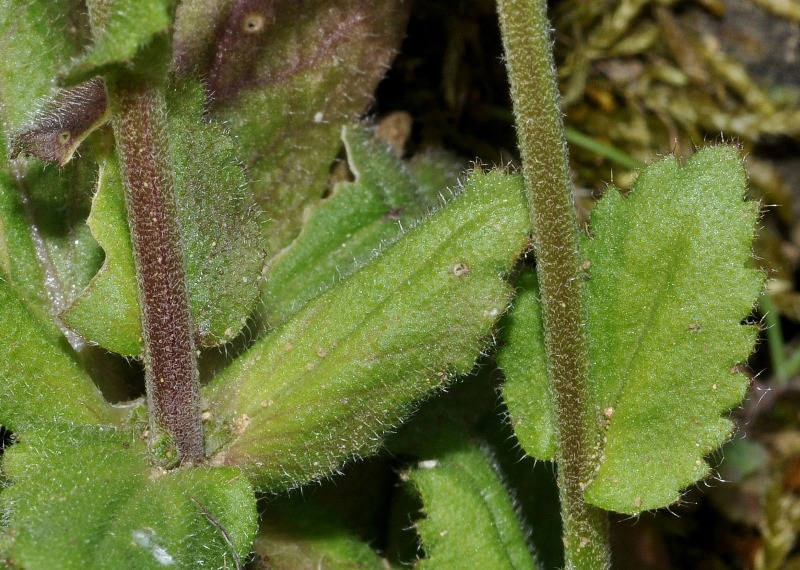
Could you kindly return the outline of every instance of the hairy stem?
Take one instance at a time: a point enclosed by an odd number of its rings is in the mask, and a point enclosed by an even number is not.
[[[126,202],[135,258],[143,326],[144,358],[151,429],[151,447],[160,447],[164,433],[174,441],[181,463],[203,460],[203,440],[199,401],[199,385],[182,245],[177,219],[177,209],[167,145],[165,103],[160,88],[146,81],[109,78],[107,85],[113,125],[125,185]]]
[[[583,489],[592,477],[597,450],[597,421],[589,403],[588,357],[583,287],[579,272],[581,261],[578,246],[578,229],[568,169],[568,157],[558,93],[545,0],[498,0],[498,8],[527,194],[530,208],[543,313],[550,380],[556,405],[558,440],[557,456],[559,489],[564,533],[566,568],[593,569],[607,568],[610,563],[605,513],[583,502]]]

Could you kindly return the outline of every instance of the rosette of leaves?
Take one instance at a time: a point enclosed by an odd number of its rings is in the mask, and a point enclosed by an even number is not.
[[[446,201],[430,197],[448,194],[399,161],[352,119],[364,110],[403,33],[407,2],[222,0],[60,1],[5,0],[0,6],[0,161],[0,413],[0,425],[14,433],[14,444],[4,451],[0,552],[12,568],[242,567],[256,537],[256,553],[289,544],[308,556],[378,566],[370,547],[343,532],[319,540],[294,528],[280,537],[273,520],[258,520],[254,490],[279,493],[330,476],[349,461],[376,452],[387,434],[412,414],[417,403],[471,370],[492,339],[514,293],[509,277],[528,246],[529,219],[520,176],[476,169]],[[631,513],[669,503],[679,490],[706,472],[702,459],[731,429],[719,415],[740,397],[744,384],[733,369],[752,347],[753,331],[740,325],[761,277],[746,267],[756,208],[742,204],[743,178],[736,153],[726,148],[703,152],[684,169],[668,159],[641,176],[641,189],[626,199],[612,192],[598,208],[586,248],[592,352],[600,457],[596,478],[587,484],[586,497],[603,507]],[[419,462],[409,477],[423,499],[427,522],[419,524],[430,566],[463,568],[464,558],[455,555],[471,528],[497,529],[480,553],[482,565],[533,566],[509,493],[486,445],[458,437]],[[543,357],[534,285],[523,278],[515,319],[523,323],[525,355],[506,357],[506,398],[521,442],[530,453],[549,458],[553,410],[541,381],[520,389],[508,362],[539,363]],[[144,363],[148,399],[112,406],[96,386],[117,381],[94,346]],[[228,345],[250,321],[265,325],[205,386],[198,385],[196,349]],[[667,398],[665,346],[687,360],[680,376],[695,379]],[[665,435],[664,418],[680,407],[685,428],[666,454],[652,451]],[[153,364],[157,357],[187,363],[181,397]],[[167,293],[165,331],[182,342],[154,343],[158,313],[148,287]],[[330,165],[343,145],[352,179],[327,188]],[[697,374],[698,359],[713,359],[715,372]],[[524,433],[539,415],[545,420],[532,437]],[[449,505],[464,498],[456,525]],[[172,272],[160,273],[162,247]],[[151,197],[160,192],[150,211],[138,199]],[[677,471],[659,470],[674,458]],[[187,454],[184,439],[199,446]],[[507,351],[521,345],[509,336]]]
[[[2,5],[3,61],[3,111],[1,332],[7,348],[1,360],[0,424],[14,433],[14,444],[3,455],[3,553],[8,566],[24,568],[241,566],[254,538],[256,515],[253,487],[280,491],[333,473],[348,459],[374,452],[386,431],[409,415],[416,401],[470,370],[509,302],[511,288],[505,279],[527,243],[526,215],[519,177],[477,171],[449,203],[422,221],[431,202],[412,175],[364,129],[341,127],[364,108],[402,30],[404,11],[396,3],[320,3],[298,7],[264,2],[184,2],[177,11],[172,42],[166,41],[174,8],[167,1],[90,3],[88,15],[70,3],[11,2]],[[168,169],[188,295],[192,339],[200,347],[229,341],[239,332],[261,296],[278,329],[261,338],[203,390],[205,460],[174,465],[175,453],[148,434],[153,425],[140,401],[115,407],[103,399],[88,371],[84,350],[95,343],[124,356],[138,356],[149,339],[142,316],[143,286],[129,193],[131,171],[117,118],[131,77],[146,84],[152,112],[141,117],[155,123],[157,162]],[[353,177],[301,223],[303,209],[322,195],[329,164],[344,142]],[[59,216],[52,227],[41,222],[54,200],[70,204],[68,190],[80,196],[80,215]],[[324,35],[302,44],[310,49],[291,61],[280,55],[311,27]],[[259,290],[265,262],[300,233],[295,243],[265,267],[272,286]],[[397,30],[376,48],[372,29],[387,27]],[[347,97],[335,97],[330,85],[354,87]],[[252,128],[269,115],[271,135]],[[55,35],[60,49],[41,49]]]

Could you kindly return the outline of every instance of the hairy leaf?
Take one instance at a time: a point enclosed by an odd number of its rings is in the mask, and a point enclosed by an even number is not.
[[[37,161],[20,161],[13,167],[5,160],[7,147],[15,136],[28,128],[40,108],[46,108],[57,94],[55,78],[59,69],[78,52],[88,32],[84,9],[81,2],[70,0],[39,2],[4,0],[0,5],[0,111],[3,150],[0,171],[6,172],[0,180],[0,235],[3,275],[22,296],[33,312],[41,317],[42,326],[57,331],[51,319],[87,281],[99,265],[99,250],[80,224],[85,217],[88,194],[83,194],[83,187],[92,169],[90,160],[88,167],[73,167],[61,172],[43,168]]]
[[[527,215],[519,177],[496,173],[474,173],[462,195],[345,281],[315,299],[286,324],[263,339],[219,376],[206,392],[209,411],[208,440],[215,463],[241,466],[257,485],[275,489],[295,485],[327,475],[349,458],[375,451],[387,429],[396,425],[410,412],[414,401],[444,386],[451,376],[469,371],[508,300],[509,288],[503,278],[526,243]]]
[[[371,132],[359,127],[345,127],[342,133],[354,182],[343,181],[337,185],[333,194],[310,213],[298,238],[272,262],[265,277],[262,316],[270,325],[275,326],[283,322],[312,298],[335,283],[338,277],[349,275],[357,265],[372,257],[384,242],[391,242],[422,213],[415,203],[415,186],[400,162],[385,145],[372,138]]]
[[[52,322],[69,304],[89,282],[102,263],[102,252],[84,222],[89,211],[92,184],[96,176],[96,166],[90,152],[83,160],[69,163],[60,171],[36,161],[28,165],[26,174],[0,181],[5,194],[0,233],[13,260],[3,265],[9,270],[5,276],[16,291],[21,294],[33,313],[43,317],[42,326],[57,330]],[[81,342],[72,337],[73,342],[77,347]]]
[[[410,472],[408,479],[418,491],[422,499],[424,517],[416,523],[427,556],[418,562],[417,568],[444,569],[480,568],[507,569],[536,568],[534,560],[526,544],[526,539],[508,492],[494,468],[494,460],[487,451],[463,440],[461,445],[441,454],[418,462],[417,467]]]
[[[100,270],[81,294],[61,316],[65,324],[86,338],[109,350],[128,356],[139,356],[141,349],[141,314],[137,298],[136,277],[130,235],[127,225],[124,190],[119,165],[115,157],[109,157],[101,164],[97,188],[87,223],[93,235],[105,252],[105,260]]]
[[[460,176],[468,166],[466,162],[450,152],[443,149],[433,148],[415,154],[405,165],[416,183],[416,199],[422,209],[436,208],[447,196],[447,191],[456,186]]]
[[[112,422],[117,414],[104,400],[88,375],[79,367],[62,338],[60,343],[46,332],[42,332],[39,321],[29,310],[4,279],[0,279],[0,345],[4,347],[0,357],[0,424],[16,432],[38,423],[44,418],[61,420],[86,425]]]
[[[99,266],[102,254],[83,223],[87,215],[91,184],[95,175],[90,152],[83,165],[70,165],[61,171],[45,167],[37,161],[18,161],[12,170],[4,160],[1,168],[9,174],[0,180],[0,239],[4,260],[2,264],[4,276],[40,319],[41,326],[56,333],[58,329],[53,319],[87,283]],[[64,0],[49,2],[6,0],[0,4],[0,71],[0,111],[6,146],[20,133],[36,131],[37,114],[41,120],[59,97],[55,78],[60,68],[79,52],[89,31],[83,2]],[[50,128],[56,145],[59,132]]]
[[[22,153],[63,166],[71,159],[78,147],[88,135],[108,120],[105,86],[101,79],[95,78],[58,94],[53,102],[46,107],[23,131],[17,134],[12,142],[11,155],[12,160]]]
[[[199,346],[211,346],[228,341],[238,334],[256,302],[264,254],[259,244],[260,233],[256,214],[245,202],[245,180],[242,168],[236,158],[233,141],[219,124],[205,121],[202,116],[203,94],[199,86],[187,83],[171,92],[168,101],[170,108],[169,133],[178,204],[178,217],[183,237],[192,317],[197,329],[196,341]],[[90,220],[95,236],[106,251],[106,261],[99,274],[65,315],[66,322],[88,339],[108,349],[127,355],[140,355],[141,328],[131,241],[124,208],[124,192],[116,163],[110,159],[104,167]]]
[[[265,0],[190,0],[182,2],[176,14],[173,65],[179,75],[192,74],[206,78],[214,114],[232,128],[249,172],[255,199],[272,223],[265,227],[266,247],[275,254],[290,243],[300,231],[303,209],[322,197],[330,165],[340,148],[340,129],[365,110],[402,37],[406,19],[406,6],[398,0],[375,2],[364,0],[301,0],[297,2],[273,2]]]
[[[482,359],[486,365],[479,365],[473,373],[449,387],[446,393],[421,404],[419,410],[393,434],[387,438],[386,448],[391,457],[404,459],[411,464],[447,456],[454,450],[474,445],[466,440],[465,434],[479,433],[491,451],[495,471],[501,473],[504,485],[513,490],[514,506],[526,532],[527,542],[542,567],[563,568],[563,547],[561,539],[561,523],[553,464],[521,456],[520,445],[511,428],[504,420],[502,407],[498,408],[498,372],[489,359]],[[395,534],[395,540],[403,544],[409,541],[407,523],[409,514],[420,509],[420,504],[405,506],[401,502],[392,508],[404,531]],[[400,546],[399,559],[407,562],[417,557],[418,540],[411,545]],[[406,494],[401,494],[399,501],[409,500]],[[514,302],[514,311],[518,310],[518,295]]]
[[[256,302],[259,293],[258,284],[265,254],[260,238],[260,230],[255,211],[246,204],[247,189],[243,169],[237,157],[237,144],[219,123],[203,120],[203,92],[198,83],[186,82],[169,95],[169,133],[178,204],[178,216],[184,239],[190,304],[200,346],[210,346],[227,342],[239,333]]]
[[[501,346],[497,356],[498,365],[502,368],[506,379],[502,387],[502,396],[508,408],[511,423],[520,444],[527,454],[538,459],[552,460],[556,450],[555,425],[555,413],[549,384],[538,283],[535,272],[524,271],[518,282],[519,291],[514,301],[514,310],[505,316],[501,324]]]
[[[727,146],[701,150],[683,166],[671,157],[646,168],[627,197],[612,187],[592,212],[591,238],[583,243],[589,303],[588,325],[593,397],[602,449],[597,473],[586,489],[587,501],[606,509],[630,514],[666,506],[680,499],[681,490],[709,473],[705,457],[729,437],[734,425],[722,415],[741,401],[749,379],[736,368],[751,354],[756,334],[755,326],[742,326],[763,283],[763,274],[751,268],[751,248],[758,205],[744,202],[745,176],[737,151]],[[527,452],[539,458],[548,459],[553,453],[538,443],[554,439],[548,420],[537,425],[532,436],[525,428],[555,412],[542,410],[542,365],[522,360],[538,358],[541,333],[535,289],[520,296],[517,314],[508,326],[529,329],[507,332],[508,344],[500,358],[510,382],[504,391],[513,420],[521,423],[520,440]],[[528,381],[529,402],[518,399]]]
[[[0,175],[0,275],[27,303],[28,307],[39,319],[42,329],[49,331],[54,339],[62,334],[48,312],[49,302],[44,286],[45,278],[44,270],[37,257],[36,245],[28,224],[28,216],[26,212],[26,205],[16,186],[16,181],[12,178]]]
[[[677,500],[681,489],[710,472],[704,457],[728,439],[734,425],[720,415],[740,403],[749,380],[737,367],[746,360],[753,348],[758,328],[739,324],[748,316],[763,282],[763,275],[751,267],[752,243],[759,205],[743,201],[747,180],[737,151],[727,146],[701,150],[682,167],[674,157],[655,164],[641,174],[629,198],[611,189],[592,214],[592,238],[584,247],[591,264],[589,326],[592,369],[597,400],[609,421],[600,469],[586,491],[586,499],[602,508],[631,513],[665,506]]]
[[[57,331],[52,319],[85,285],[100,265],[101,252],[83,224],[88,210],[90,181],[95,175],[90,152],[84,165],[70,165],[62,171],[44,167],[39,161],[17,160],[15,165],[5,160],[0,163],[2,204],[0,208],[0,248],[4,251],[3,274],[36,315],[40,316],[43,327]],[[56,76],[60,68],[78,53],[89,31],[82,2],[67,0],[48,2],[5,0],[0,5],[0,116],[4,159],[14,136],[35,128],[37,114],[45,113],[57,98]]]
[[[182,568],[235,568],[235,558],[246,558],[256,526],[255,493],[236,469],[198,467],[161,473],[151,471],[144,442],[110,427],[74,427],[64,424],[44,423],[24,433],[3,457],[4,471],[12,484],[1,495],[11,550],[6,555],[12,566],[28,569],[140,569],[169,567]]]
[[[292,569],[323,567],[327,570],[381,570],[385,568],[380,558],[370,546],[350,533],[334,520],[327,518],[323,509],[312,507],[302,504],[292,504],[290,508],[286,507],[275,510],[271,505],[267,505],[260,529],[253,546],[253,551],[257,559],[266,560],[265,567]]]
[[[89,0],[87,4],[92,30],[93,41],[86,51],[70,65],[67,75],[69,81],[79,81],[101,72],[103,67],[110,64],[126,62],[134,58],[138,50],[147,44],[155,34],[166,31],[171,22],[170,13],[175,0]]]
[[[56,92],[56,77],[61,68],[80,50],[88,34],[88,26],[83,2],[76,0],[31,1],[27,0],[1,0],[0,5],[0,52],[3,56],[0,60],[0,115],[7,142],[24,127],[34,115],[38,105],[54,96]]]

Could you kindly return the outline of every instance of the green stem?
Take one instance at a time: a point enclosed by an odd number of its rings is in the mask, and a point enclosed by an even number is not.
[[[789,368],[790,363],[786,355],[786,348],[781,328],[780,315],[777,309],[772,302],[766,290],[762,294],[759,300],[759,309],[764,318],[766,325],[765,330],[771,363],[773,367],[774,375],[776,381],[779,386],[786,385],[791,375]]]
[[[574,129],[566,128],[565,131],[566,140],[571,144],[585,149],[617,163],[621,166],[633,170],[642,170],[646,165],[642,162],[637,160],[626,153],[614,147],[605,144],[592,137]]]
[[[538,276],[540,285],[549,373],[557,413],[558,445],[556,457],[563,524],[566,568],[594,570],[610,567],[606,513],[585,503],[582,491],[593,475],[595,458],[598,453],[597,420],[590,405],[588,349],[585,326],[586,318],[582,280],[579,273],[581,258],[578,247],[578,229],[570,182],[567,152],[549,30],[545,0],[498,0],[498,7],[525,182],[531,215]]]
[[[107,78],[107,87],[115,137],[125,185],[126,204],[135,258],[143,327],[144,359],[151,431],[150,443],[157,455],[162,453],[164,431],[175,444],[181,463],[202,461],[204,455],[197,366],[181,238],[177,218],[177,207],[168,155],[165,104],[161,88],[145,79],[122,76]],[[168,462],[170,457],[156,457]]]
[[[800,350],[794,350],[788,357],[785,362],[785,365],[783,369],[783,382],[784,384],[788,383],[790,379],[800,374]]]

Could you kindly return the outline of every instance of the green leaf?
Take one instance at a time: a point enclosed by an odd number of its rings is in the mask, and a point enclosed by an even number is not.
[[[133,59],[139,49],[146,45],[154,35],[167,30],[171,22],[170,13],[174,0],[88,0],[87,5],[91,21],[93,41],[87,50],[71,64],[67,72],[67,81],[72,82],[79,81],[102,72],[102,68],[110,64],[126,62]]]
[[[461,445],[453,447],[448,452],[420,461],[407,478],[418,491],[422,499],[424,517],[416,523],[426,555],[416,566],[422,569],[449,569],[478,568],[511,569],[536,568],[510,496],[494,467],[495,462],[486,449],[462,440]]]
[[[268,560],[267,567],[293,569],[323,567],[327,570],[385,570],[382,560],[370,546],[350,533],[334,520],[321,508],[296,502],[276,510],[271,504],[267,506],[259,532],[253,544],[253,551],[257,558]]]
[[[1,0],[0,5],[0,52],[3,56],[0,60],[0,117],[7,142],[11,139],[11,135],[23,129],[41,102],[54,96],[56,92],[56,77],[61,68],[78,53],[89,32],[83,2],[76,0],[33,1],[27,0]]]
[[[47,311],[49,304],[47,293],[43,286],[45,279],[44,271],[37,257],[36,246],[28,226],[28,217],[20,194],[13,179],[0,175],[0,275],[19,296],[27,301],[28,307],[39,319],[42,329],[47,330],[53,338],[60,337],[61,333]]]
[[[561,522],[554,466],[550,463],[522,456],[519,443],[507,419],[507,410],[498,404],[498,380],[496,368],[490,359],[482,359],[475,371],[461,381],[453,384],[445,393],[421,404],[419,410],[393,434],[387,438],[386,447],[389,456],[405,460],[411,464],[445,456],[453,450],[474,445],[465,441],[465,434],[480,434],[481,441],[486,443],[494,458],[492,465],[506,487],[514,490],[511,494],[515,509],[522,522],[528,544],[543,568],[563,568],[563,546],[561,538]],[[408,546],[407,523],[410,512],[419,510],[418,504],[406,505],[393,504],[393,516],[403,530],[390,537],[390,542],[401,542],[398,560],[408,561],[417,557],[418,540]],[[514,299],[514,312],[519,310],[519,293]],[[401,494],[398,501],[409,501],[405,494]],[[504,317],[500,324],[500,330],[508,324]]]
[[[241,466],[257,485],[273,489],[283,488],[328,475],[350,457],[372,453],[380,444],[384,433],[410,413],[414,401],[445,386],[451,376],[470,371],[496,320],[506,309],[510,289],[504,279],[526,242],[528,221],[520,178],[495,172],[487,174],[474,173],[462,195],[419,227],[415,228],[370,264],[314,300],[286,324],[263,339],[218,376],[205,393],[210,415],[207,440],[215,463]]]
[[[41,326],[57,331],[52,319],[88,281],[100,265],[101,253],[83,224],[87,212],[89,179],[95,175],[90,152],[83,166],[70,165],[62,171],[44,167],[40,162],[17,160],[12,172],[11,164],[5,160],[7,147],[15,136],[29,127],[37,110],[46,108],[57,95],[56,74],[80,49],[88,34],[84,3],[74,0],[55,0],[51,2],[33,2],[25,0],[3,0],[0,4],[0,106],[0,120],[3,132],[0,190],[0,235],[3,275],[22,296],[33,312],[41,317]]]
[[[681,489],[709,473],[704,457],[729,438],[734,425],[720,415],[740,403],[750,380],[737,368],[753,350],[758,327],[740,324],[750,313],[763,283],[763,274],[752,268],[752,245],[759,204],[744,202],[746,176],[737,151],[729,146],[702,149],[682,167],[673,156],[655,164],[641,174],[628,198],[612,188],[592,213],[592,238],[584,247],[591,262],[589,330],[591,340],[590,355],[597,400],[609,421],[600,469],[586,490],[587,501],[607,509],[630,513],[662,507],[678,500]]]
[[[41,331],[39,320],[31,313],[5,280],[0,279],[0,345],[4,347],[0,357],[0,424],[16,432],[41,422],[43,418],[60,420],[86,425],[114,422],[117,414],[104,400],[90,378],[77,364],[63,338],[58,343],[50,334]]]
[[[87,223],[93,235],[105,252],[105,260],[102,267],[83,292],[61,316],[65,324],[86,338],[109,350],[128,356],[139,356],[141,349],[141,314],[138,302],[135,269],[130,236],[127,224],[124,190],[119,165],[115,157],[108,157],[100,166],[97,189]]]
[[[340,130],[364,111],[403,37],[407,8],[401,1],[335,0],[276,4],[254,0],[238,1],[229,11],[220,7],[226,4],[218,0],[190,0],[182,2],[176,14],[173,65],[178,73],[204,77],[213,101],[213,114],[232,129],[247,167],[257,202],[271,222],[264,230],[267,249],[273,255],[289,244],[301,230],[304,207],[321,199],[329,173],[329,168],[340,148]]]
[[[445,149],[430,148],[416,154],[405,164],[417,186],[416,199],[422,210],[436,209],[447,196],[446,190],[457,186],[460,175],[466,170],[468,163]]]
[[[246,203],[245,177],[236,156],[233,141],[219,124],[206,122],[202,117],[203,93],[199,86],[188,83],[170,92],[169,135],[178,204],[178,216],[183,235],[190,302],[193,320],[197,328],[196,342],[201,346],[211,346],[229,341],[239,333],[257,300],[264,254],[259,244],[260,231],[256,214]],[[105,264],[90,285],[64,315],[65,322],[86,338],[110,350],[137,357],[141,351],[141,325],[131,241],[124,207],[124,191],[116,159],[108,159],[104,165],[89,222],[95,236],[106,251]]]
[[[260,227],[254,210],[247,205],[248,193],[245,175],[237,156],[238,145],[219,123],[205,121],[203,117],[204,95],[199,83],[188,81],[173,90],[168,96],[169,116],[169,135],[178,204],[178,219],[183,233],[188,284],[193,321],[197,329],[197,343],[202,346],[211,346],[229,341],[241,330],[259,295],[259,282],[265,254],[260,237]]]
[[[501,324],[501,346],[497,356],[497,363],[503,371],[506,379],[502,387],[502,396],[508,408],[511,423],[521,446],[528,455],[543,460],[553,460],[556,450],[555,415],[548,377],[538,282],[534,271],[524,271],[518,282],[519,291],[514,301],[514,309],[505,316]]]
[[[56,287],[63,299],[53,305],[60,310],[86,285],[101,266],[102,253],[85,223],[90,210],[91,196],[97,174],[97,165],[88,151],[81,161],[76,161],[59,170],[45,165],[37,164],[29,170],[25,178],[18,182],[17,190],[26,195],[30,201],[31,211],[28,224],[36,227],[43,243],[36,248],[41,248],[40,258],[44,258],[45,271],[53,274],[47,277],[60,281]],[[49,294],[53,295],[53,286]]]
[[[120,569],[234,567],[234,556],[245,559],[256,527],[256,505],[253,490],[236,469],[196,467],[166,472],[151,472],[144,442],[112,428],[71,426],[45,423],[25,432],[4,455],[3,467],[12,484],[1,495],[11,550],[6,555],[13,566],[28,569]]]
[[[704,457],[719,447],[730,435],[734,425],[721,415],[740,403],[749,381],[737,368],[751,353],[757,333],[755,326],[742,326],[763,283],[763,275],[752,267],[751,249],[758,204],[744,202],[745,174],[737,151],[727,146],[702,149],[683,166],[674,158],[665,159],[644,170],[627,198],[611,187],[592,213],[591,238],[584,242],[589,313],[588,322],[593,399],[603,443],[597,474],[586,490],[587,501],[603,508],[625,513],[636,513],[669,505],[680,499],[681,490],[710,473]],[[540,355],[543,351],[540,310],[534,285],[526,282],[504,335],[507,343],[499,358],[508,380],[504,392],[517,433],[526,452],[540,459],[551,459],[555,411],[544,409],[547,388]]]
[[[88,283],[101,265],[102,252],[84,223],[87,215],[91,184],[96,175],[91,153],[87,153],[85,160],[70,163],[59,171],[34,160],[20,168],[27,173],[13,178],[0,176],[0,239],[3,243],[0,248],[5,258],[0,264],[2,274],[11,286],[23,299],[32,313],[39,317],[40,327],[59,337],[63,334],[57,323],[58,315]]]
[[[311,211],[298,238],[272,262],[265,277],[262,316],[270,325],[275,326],[282,323],[313,297],[332,286],[337,280],[348,275],[375,254],[382,244],[391,243],[402,233],[403,226],[407,227],[422,213],[414,202],[416,188],[400,162],[386,145],[374,139],[367,129],[356,127],[345,127],[342,133],[350,168],[355,177],[355,182],[341,182],[334,189],[333,195]]]
[[[205,74],[216,53],[217,31],[230,7],[230,3],[226,0],[182,0],[176,8],[173,35],[173,66],[178,76],[192,75],[201,76]]]

